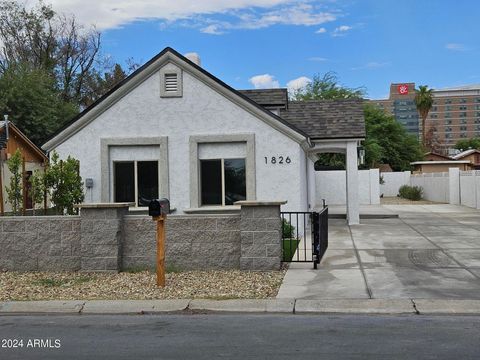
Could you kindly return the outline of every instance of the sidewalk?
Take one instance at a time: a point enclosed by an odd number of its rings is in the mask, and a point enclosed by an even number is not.
[[[454,315],[480,315],[480,300],[464,300],[390,299],[384,300],[380,299],[320,300],[288,299],[244,299],[240,300],[140,300],[133,301],[125,300],[103,301],[99,300],[85,301],[16,301],[0,303],[0,316],[17,315],[43,315],[47,314],[76,315],[103,315],[128,314],[133,315],[179,313],[191,314],[200,313],[254,313],[263,314],[267,313],[302,314],[367,314]]]

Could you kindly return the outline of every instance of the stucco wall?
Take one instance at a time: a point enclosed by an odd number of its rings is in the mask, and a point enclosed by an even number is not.
[[[316,193],[316,207],[320,207],[322,204],[322,199],[325,199],[328,205],[346,205],[346,171],[315,171]],[[359,196],[360,204],[380,204],[379,179],[378,169],[372,169],[370,170],[359,170]]]
[[[215,91],[185,71],[183,71],[183,98],[160,98],[160,76],[158,72],[146,80],[103,113],[99,117],[56,148],[61,157],[71,155],[80,160],[80,171],[83,178],[94,178],[94,188],[86,195],[86,201],[97,202],[101,200],[101,190],[100,139],[120,137],[145,137],[164,136],[168,138],[168,154],[169,190],[171,206],[177,208],[179,213],[190,207],[189,136],[197,135],[255,134],[256,199],[261,200],[281,199],[289,201],[283,210],[300,210],[305,208],[304,184],[305,178],[303,152],[297,143]],[[271,157],[289,157],[292,161],[288,164],[271,164]]]

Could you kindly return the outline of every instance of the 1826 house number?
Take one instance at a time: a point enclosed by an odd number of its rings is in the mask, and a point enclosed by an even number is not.
[[[289,156],[286,157],[282,156],[274,156],[272,157],[264,157],[265,160],[265,164],[286,164],[290,164],[291,162],[291,160]]]

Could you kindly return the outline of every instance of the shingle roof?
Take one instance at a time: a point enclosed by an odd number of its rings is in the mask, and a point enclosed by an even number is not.
[[[241,90],[237,91],[254,101],[258,104],[266,107],[273,106],[286,107],[288,100],[288,92],[286,88],[279,88],[275,89],[263,89]]]
[[[280,117],[306,133],[313,139],[357,138],[365,138],[365,124],[363,108],[363,100],[359,99],[348,99],[346,100],[320,100],[298,101],[290,101],[286,110],[280,110]]]

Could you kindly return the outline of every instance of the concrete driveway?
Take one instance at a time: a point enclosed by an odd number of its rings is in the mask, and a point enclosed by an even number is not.
[[[443,205],[384,205],[385,210],[397,213],[400,218],[388,219],[362,219],[362,224],[348,227],[343,219],[330,219],[329,224],[329,248],[317,271],[313,270],[311,264],[291,264],[279,292],[277,298],[329,299],[366,299],[370,298],[387,299],[413,298],[420,299],[480,299],[480,211],[465,207],[441,204]]]

